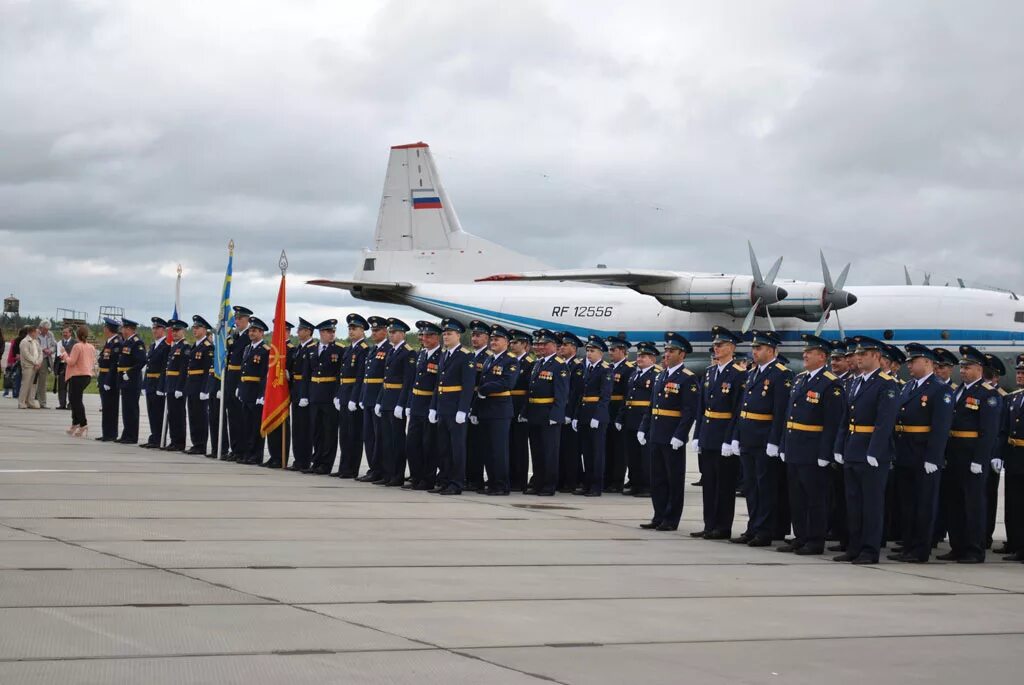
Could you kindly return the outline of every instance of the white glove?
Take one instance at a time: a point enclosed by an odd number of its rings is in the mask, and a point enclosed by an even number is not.
[[[574,432],[578,431],[578,421],[574,418],[571,422],[571,427]]]
[[[569,425],[572,421],[572,418],[568,416],[567,415],[564,419],[564,423],[565,425]]]
[[[821,459],[817,459],[817,463],[819,467],[827,467],[829,463],[827,460]]]
[[[410,407],[406,407],[404,412],[405,418],[407,418],[408,419],[411,415],[411,409]]]
[[[1000,473],[1003,469],[1003,460],[999,458],[993,458],[991,461],[991,467],[996,473]]]
[[[844,464],[844,460],[843,455],[842,455],[838,453],[834,453],[834,458],[837,464],[843,465]]]
[[[720,449],[722,457],[728,457],[735,456],[733,450],[731,443],[722,443]]]
[[[358,406],[356,402],[352,400],[348,401],[347,408],[349,412],[354,412],[357,410]]]
[[[600,424],[599,420],[595,419],[597,418],[592,418],[589,425],[591,429],[598,429]]]
[[[637,440],[638,442],[641,446],[646,445],[646,440],[645,433],[643,432],[637,432]]]
[[[127,372],[124,372],[122,375],[122,379],[126,381],[129,381],[129,376]]]
[[[700,451],[699,439],[694,438],[691,442],[690,445],[690,449],[695,453]]]
[[[141,393],[143,396],[146,395],[146,391],[147,392],[145,388],[143,388],[142,390],[141,388]]]
[[[108,392],[112,389],[111,388],[109,385],[103,384],[103,389]]]
[[[364,410],[365,410],[365,406],[363,402],[361,400],[358,404],[359,409]]]
[[[200,393],[199,394],[199,399],[203,401],[205,401],[209,399],[209,393],[202,392]]]
[[[256,404],[259,405],[263,405],[264,403],[264,399],[265,398],[261,397],[256,400]]]
[[[477,425],[479,424],[479,420],[477,416],[471,414],[469,417],[470,423],[473,425]]]
[[[300,398],[298,405],[300,407],[306,407],[310,404],[308,398]]]
[[[621,422],[617,422],[614,424],[616,431],[620,431],[623,429],[623,425]]]
[[[340,405],[341,403],[339,398],[334,398],[333,403],[337,411],[340,411]],[[304,407],[308,405],[308,398],[302,398],[299,402],[299,406]]]
[[[174,392],[174,398],[179,399],[183,397],[183,392],[179,390]]]
[[[877,459],[871,456],[866,456],[866,460],[869,466],[877,468],[879,465]]]
[[[924,469],[927,474],[932,474],[938,471],[938,467],[936,464],[929,462],[924,462]]]
[[[517,422],[520,423],[528,423],[528,419],[524,416],[521,415],[517,417]]]
[[[240,399],[240,389],[236,389],[235,394],[236,398],[239,399]]]
[[[557,422],[554,420],[549,420],[549,425],[557,425]]]
[[[375,415],[380,418],[382,414],[381,411],[381,404],[377,403],[375,405],[373,410]]]
[[[740,456],[741,453],[739,441],[734,439],[731,443],[731,451],[733,456]]]
[[[779,456],[779,450],[778,446],[771,443],[766,443],[766,455],[769,457],[775,458]]]
[[[158,390],[157,392],[156,390],[156,395],[162,397],[166,396],[166,393]]]
[[[970,466],[970,470],[972,474],[977,475],[981,474],[983,471],[981,464],[975,463],[977,462],[972,462]]]
[[[676,437],[672,437],[670,441],[670,445],[673,450],[679,450],[686,442]]]
[[[487,398],[482,394],[478,392],[477,391],[477,396],[479,399],[486,400]]]
[[[458,424],[463,424],[466,422],[467,416],[466,412],[461,411],[457,411],[455,418],[455,422]]]
[[[429,423],[434,424],[438,422],[436,409],[429,409],[428,414],[428,419]]]
[[[394,418],[401,420],[404,416],[404,408],[400,406],[396,406],[393,411]]]
[[[780,460],[784,463],[785,463],[785,454],[784,452],[780,452],[779,455]]]

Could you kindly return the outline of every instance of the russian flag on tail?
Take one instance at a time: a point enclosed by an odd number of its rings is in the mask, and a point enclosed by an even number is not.
[[[442,204],[441,199],[433,189],[417,189],[413,191],[412,204],[414,209],[442,209]]]

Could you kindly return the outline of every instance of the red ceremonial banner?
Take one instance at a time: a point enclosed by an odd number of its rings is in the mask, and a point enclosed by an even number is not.
[[[275,311],[269,362],[264,393],[264,401],[260,431],[264,437],[283,424],[289,415],[290,397],[286,373],[287,347],[285,277],[283,273],[281,280]]]

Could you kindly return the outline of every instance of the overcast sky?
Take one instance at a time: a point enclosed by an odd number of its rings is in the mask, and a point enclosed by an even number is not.
[[[816,250],[823,247],[835,270],[852,260],[850,284],[903,283],[903,263],[915,276],[1023,289],[1020,244],[1024,172],[1024,4],[1005,2],[558,3],[267,1],[136,2],[0,0],[0,290],[21,297],[23,313],[52,314],[58,306],[84,310],[94,320],[101,304],[124,306],[131,318],[170,314],[176,264],[184,264],[183,309],[214,317],[230,238],[236,242],[233,300],[271,317],[280,249],[289,254],[289,316],[316,319],[370,309],[345,293],[303,285],[307,278],[349,275],[372,235],[390,145],[428,141],[464,228],[564,267],[595,265],[750,272],[744,242],[752,239],[764,267],[785,254],[781,277],[821,280]]]

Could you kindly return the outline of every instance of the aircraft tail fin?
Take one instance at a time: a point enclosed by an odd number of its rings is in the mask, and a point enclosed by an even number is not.
[[[391,148],[379,213],[372,248],[365,250],[354,276],[356,280],[380,282],[419,282],[468,283],[498,271],[543,269],[545,265],[538,260],[465,232],[462,228],[452,203],[442,183],[428,144],[420,142]]]

